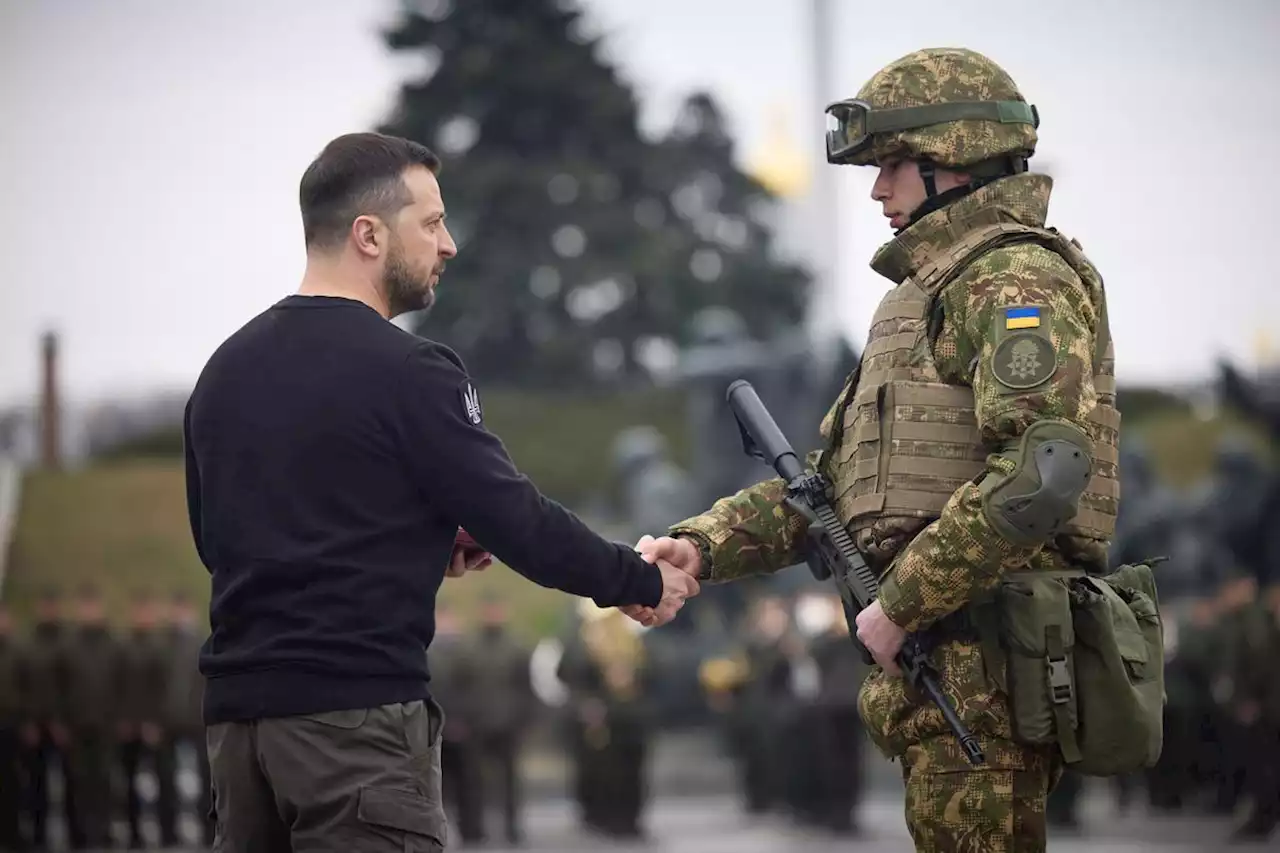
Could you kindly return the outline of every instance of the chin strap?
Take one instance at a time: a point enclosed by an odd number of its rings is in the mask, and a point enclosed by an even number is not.
[[[937,166],[933,161],[925,159],[917,160],[918,167],[926,192],[926,200],[909,216],[907,224],[894,233],[900,233],[928,214],[940,209],[990,183],[1001,178],[1026,172],[1029,166],[1025,157],[1002,157],[976,164],[965,169],[971,176],[970,182],[941,193],[937,192],[936,178]]]

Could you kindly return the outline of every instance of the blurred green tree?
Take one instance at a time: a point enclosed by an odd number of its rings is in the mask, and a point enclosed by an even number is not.
[[[558,0],[417,0],[404,3],[398,19],[383,35],[391,52],[423,61],[421,74],[403,83],[396,105],[378,130],[422,141],[442,156],[441,181],[452,230],[461,248],[442,281],[440,299],[420,330],[458,350],[474,374],[492,382],[549,387],[604,385],[640,378],[671,363],[696,309],[724,304],[738,311],[757,335],[800,321],[808,293],[807,272],[772,260],[769,218],[775,200],[765,187],[738,170],[720,112],[707,94],[691,96],[666,138],[647,140],[638,128],[636,96],[605,58],[601,39],[589,33],[577,4]]]

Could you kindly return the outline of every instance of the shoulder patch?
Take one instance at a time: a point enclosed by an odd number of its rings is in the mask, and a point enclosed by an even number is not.
[[[1056,370],[1056,354],[1050,341],[1046,336],[1030,331],[1020,331],[1003,337],[993,352],[991,371],[998,382],[1013,390],[1026,390],[1040,385],[1051,379]]]
[[[477,390],[470,380],[464,380],[459,386],[459,393],[465,417],[474,425],[480,425],[482,421],[482,410]]]

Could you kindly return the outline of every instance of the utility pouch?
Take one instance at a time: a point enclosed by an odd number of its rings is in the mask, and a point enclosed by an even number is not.
[[[1107,576],[1091,576],[1072,581],[1071,595],[1076,633],[1075,669],[1079,698],[1078,755],[1063,755],[1070,767],[1083,775],[1110,776],[1152,767],[1161,755],[1163,738],[1164,666],[1162,627],[1154,578],[1149,564],[1124,565]]]
[[[998,642],[1000,661],[995,664],[996,675],[1010,700],[1014,740],[1029,745],[1045,745],[1059,742],[1061,732],[1074,732],[1077,724],[1077,693],[1075,689],[1074,656],[1076,638],[1067,583],[1057,574],[1028,572],[1002,584],[995,598],[995,615],[998,620]]]

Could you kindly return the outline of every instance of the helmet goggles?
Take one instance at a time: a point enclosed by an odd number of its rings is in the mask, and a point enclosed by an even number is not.
[[[1004,123],[1026,123],[1038,128],[1039,120],[1037,108],[1022,101],[978,101],[954,102],[907,107],[876,109],[865,101],[851,99],[831,103],[825,110],[827,117],[826,149],[828,162],[839,164],[863,152],[870,146],[875,135],[905,131],[936,124],[961,120],[983,120]]]

